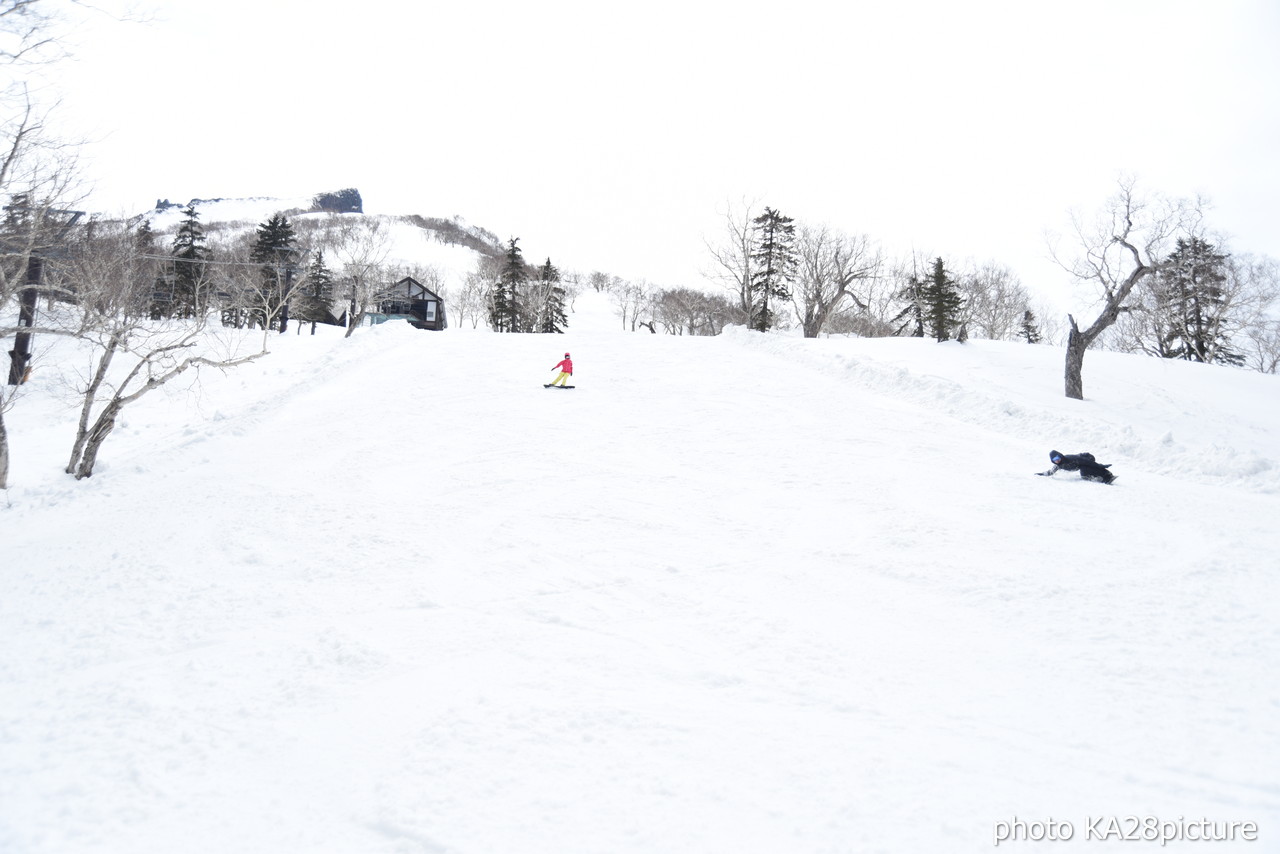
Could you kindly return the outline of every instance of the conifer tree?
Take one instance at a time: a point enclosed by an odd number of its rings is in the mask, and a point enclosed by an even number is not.
[[[562,282],[560,273],[548,258],[538,274],[542,303],[537,331],[544,333],[563,333],[569,324],[565,308],[566,295]]]
[[[273,328],[277,323],[281,332],[286,331],[288,318],[288,304],[291,297],[293,278],[296,271],[296,235],[286,216],[276,213],[257,227],[257,235],[250,257],[253,262],[261,265],[261,284],[253,310],[264,329]]]
[[[947,273],[942,258],[935,258],[932,274],[922,283],[923,311],[924,326],[932,337],[939,342],[950,340],[953,331],[960,323],[960,312],[963,302],[956,284]]]
[[[172,278],[172,304],[165,314],[187,318],[195,316],[204,309],[205,296],[201,293],[205,277],[205,263],[208,259],[203,230],[198,221],[199,216],[192,202],[181,212],[183,217],[177,230],[171,251],[174,260]]]
[[[521,288],[528,280],[528,275],[518,243],[519,239],[513,237],[509,241],[504,264],[491,293],[490,306],[490,324],[494,331],[511,333],[529,331],[522,327],[521,300]]]
[[[159,252],[156,245],[156,236],[148,220],[143,219],[134,234],[134,245],[139,255],[148,261],[144,268],[149,270],[151,285],[150,297],[148,308],[150,318],[157,321],[168,312],[168,307],[157,298],[163,293],[167,298],[167,284],[157,268]]]
[[[136,230],[134,243],[139,252],[145,254],[151,253],[155,248],[155,234],[148,220],[143,219]]]
[[[1231,351],[1224,326],[1226,311],[1225,290],[1226,274],[1224,270],[1228,255],[1218,252],[1212,244],[1195,237],[1189,239],[1178,238],[1175,249],[1156,273],[1152,287],[1155,293],[1160,334],[1159,353],[1167,357],[1204,362],[1221,362],[1238,365],[1244,363],[1241,355]]]
[[[1033,344],[1041,342],[1041,334],[1038,327],[1034,313],[1029,308],[1024,313],[1020,331],[1022,336],[1028,343]]]
[[[924,282],[913,272],[903,286],[895,295],[895,299],[905,301],[905,307],[889,323],[898,324],[894,335],[923,338],[925,334],[925,324],[926,302],[924,292]]]
[[[332,273],[325,264],[323,250],[320,250],[306,270],[304,280],[299,292],[295,297],[296,304],[294,314],[300,322],[311,322],[311,334],[315,335],[317,323],[330,321],[334,281]]]
[[[764,213],[754,219],[755,235],[752,257],[756,271],[751,275],[750,286],[751,304],[749,328],[759,331],[768,331],[775,324],[776,314],[772,305],[790,298],[790,285],[794,278],[798,263],[794,221],[767,206]]]

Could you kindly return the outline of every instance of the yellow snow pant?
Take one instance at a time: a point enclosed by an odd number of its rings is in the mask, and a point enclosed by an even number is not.
[[[552,383],[554,385],[565,385],[567,380],[571,375],[568,373],[562,371]]]

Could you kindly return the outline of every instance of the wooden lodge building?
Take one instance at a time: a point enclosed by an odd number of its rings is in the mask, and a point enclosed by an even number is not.
[[[406,320],[416,328],[439,331],[447,328],[444,300],[412,277],[406,276],[386,291],[384,298],[378,303],[378,312],[366,314],[365,323],[378,324],[392,320]]]

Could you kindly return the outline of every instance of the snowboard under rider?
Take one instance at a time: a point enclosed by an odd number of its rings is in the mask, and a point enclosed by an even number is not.
[[[1093,455],[1087,452],[1076,454],[1065,455],[1056,450],[1051,450],[1049,455],[1051,462],[1055,465],[1049,471],[1036,473],[1042,476],[1053,476],[1058,470],[1073,471],[1079,471],[1082,479],[1106,484],[1110,484],[1117,477],[1109,471],[1110,464],[1099,464]]]
[[[573,364],[570,358],[570,354],[566,352],[562,361],[553,366],[552,370],[560,369],[561,373],[552,381],[551,385],[564,385],[573,373]]]

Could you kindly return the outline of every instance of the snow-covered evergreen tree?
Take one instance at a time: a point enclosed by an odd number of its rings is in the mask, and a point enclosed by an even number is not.
[[[794,280],[798,264],[794,220],[767,206],[764,213],[754,219],[754,237],[752,255],[754,267],[750,282],[751,306],[748,328],[766,332],[776,324],[776,312],[773,306],[790,298],[790,285]]]
[[[923,338],[925,334],[925,322],[926,306],[924,282],[913,272],[905,281],[895,294],[895,300],[904,303],[903,309],[889,321],[895,328],[894,335]]]
[[[548,257],[537,276],[539,309],[536,330],[543,333],[563,333],[569,323],[566,311],[566,294],[560,273]]]
[[[963,306],[963,301],[955,282],[946,271],[942,257],[935,258],[932,273],[922,282],[921,293],[923,301],[923,320],[925,329],[938,342],[949,340],[960,323],[960,312]]]
[[[294,296],[293,313],[298,321],[311,323],[311,333],[315,334],[317,323],[330,322],[332,314],[331,308],[334,297],[334,280],[332,272],[325,263],[323,249],[316,253],[311,264],[307,267],[302,281]]]
[[[1199,238],[1178,238],[1175,248],[1153,277],[1151,287],[1154,298],[1155,329],[1160,339],[1156,342],[1157,352],[1162,356],[1209,363],[1217,362],[1238,365],[1243,363],[1243,356],[1231,350],[1226,329],[1230,307],[1225,295],[1227,254],[1221,253],[1211,244]]]
[[[258,226],[250,260],[261,266],[260,286],[256,291],[251,310],[263,329],[278,327],[282,333],[286,330],[288,319],[288,308],[297,262],[296,237],[292,226],[285,215],[277,213]]]
[[[1041,342],[1042,338],[1037,322],[1036,318],[1032,310],[1026,309],[1024,314],[1020,329],[1020,334],[1027,342],[1032,344]]]
[[[203,229],[199,222],[199,215],[192,202],[184,210],[170,251],[174,259],[170,283],[168,305],[160,304],[153,307],[153,315],[192,317],[203,310],[208,298],[203,294],[208,256]]]
[[[528,274],[519,245],[519,238],[514,237],[509,240],[504,264],[491,293],[490,304],[490,324],[494,331],[507,333],[527,331],[522,325],[521,309],[522,287],[528,280]]]

